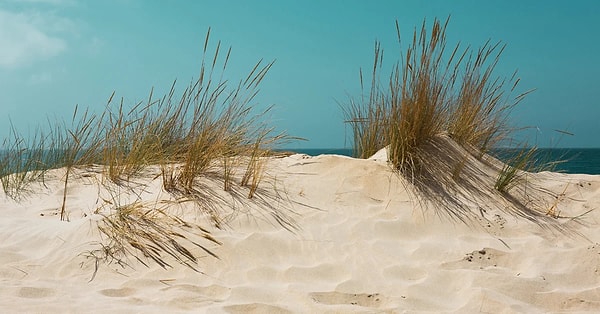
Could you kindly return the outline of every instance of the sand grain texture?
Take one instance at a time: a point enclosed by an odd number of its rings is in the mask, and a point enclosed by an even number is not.
[[[131,258],[129,267],[101,264],[93,280],[94,262],[84,254],[96,248],[102,239],[95,225],[103,217],[93,212],[103,202],[94,173],[70,182],[67,201],[69,222],[61,222],[58,215],[62,199],[61,170],[56,170],[46,187],[25,201],[17,203],[3,196],[0,205],[0,313],[42,312],[66,313],[91,312],[104,313],[127,312],[162,313],[192,312],[221,313],[364,313],[439,312],[476,313],[599,312],[600,305],[600,176],[541,173],[533,176],[534,182],[557,195],[555,209],[563,216],[573,216],[593,210],[578,220],[554,219],[567,232],[545,227],[492,205],[483,212],[471,207],[474,214],[470,223],[457,222],[433,210],[424,210],[406,189],[405,182],[390,170],[381,155],[366,161],[331,155],[318,156],[294,155],[284,158],[274,158],[268,163],[267,175],[277,180],[289,199],[298,230],[293,233],[250,213],[238,216],[222,229],[210,228],[212,235],[223,244],[210,246],[218,260],[198,250],[200,274],[178,264],[167,271],[152,263],[148,269]],[[166,196],[150,173],[147,191],[142,197],[149,199]],[[209,227],[201,218],[197,223]]]

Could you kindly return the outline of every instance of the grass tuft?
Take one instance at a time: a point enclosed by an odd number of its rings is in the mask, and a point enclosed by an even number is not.
[[[373,155],[382,147],[387,146],[385,134],[388,124],[388,102],[384,94],[381,90],[376,80],[383,61],[383,51],[379,42],[375,42],[374,58],[371,84],[367,99],[363,96],[359,103],[351,98],[349,105],[341,106],[346,118],[345,122],[351,125],[353,133],[353,156],[365,159]],[[360,84],[364,96],[365,92],[363,73],[360,69]]]
[[[266,156],[271,156],[271,148],[292,138],[283,133],[278,133],[266,123],[271,107],[259,112],[252,105],[261,83],[274,63],[259,61],[251,69],[248,75],[235,84],[223,79],[232,49],[224,50],[218,41],[213,54],[209,52],[210,28],[205,38],[202,62],[198,79],[194,80],[178,95],[175,81],[166,95],[156,99],[152,88],[147,99],[130,107],[115,98],[115,92],[110,96],[103,111],[97,113],[76,107],[70,122],[50,123],[50,132],[39,131],[28,141],[12,128],[12,137],[3,142],[4,151],[0,157],[0,180],[6,195],[15,199],[26,193],[30,184],[44,179],[44,174],[50,169],[65,168],[64,187],[60,212],[62,221],[68,218],[68,191],[76,169],[94,164],[102,168],[102,187],[107,190],[124,187],[132,195],[141,195],[146,185],[136,183],[146,175],[150,166],[159,166],[162,188],[169,193],[180,203],[192,203],[219,228],[238,212],[251,206],[259,211],[260,219],[269,219],[289,230],[294,229],[294,223],[280,201],[282,197],[275,184],[263,187]],[[167,213],[166,204],[155,205],[138,201],[108,211],[99,228],[109,241],[104,247],[103,260],[114,259],[120,261],[135,249],[164,268],[172,265],[163,258],[165,253],[181,263],[191,267],[196,261],[194,255],[179,242],[186,239],[185,233],[177,233],[170,228],[186,226],[187,222]],[[215,183],[219,181],[224,193],[215,190]],[[145,266],[147,261],[138,258]]]
[[[186,266],[198,272],[198,254],[195,249],[199,249],[204,253],[219,258],[207,246],[208,244],[217,245],[222,244],[212,237],[208,231],[201,227],[185,221],[174,215],[167,213],[170,203],[154,204],[147,204],[137,201],[130,204],[116,207],[99,223],[98,228],[106,238],[101,249],[89,252],[87,256],[109,263],[116,263],[122,265],[129,265],[127,258],[133,257],[142,264],[149,268],[148,260],[154,262],[165,269],[173,267],[171,260]]]
[[[510,93],[514,92],[520,81],[516,76],[516,71],[509,80],[492,77],[493,73],[506,46],[499,42],[494,44],[489,41],[479,48],[474,57],[472,51],[466,50],[464,65],[463,75],[457,97],[452,106],[448,123],[448,132],[455,141],[462,145],[472,145],[483,153],[487,152],[505,138],[511,131],[507,126],[507,119],[510,111],[533,90],[527,91],[519,95],[511,102],[506,102],[506,84],[510,85]]]
[[[493,73],[504,48],[500,43],[492,44],[488,41],[475,53],[468,47],[463,49],[458,44],[451,50],[447,50],[446,33],[449,18],[443,23],[435,18],[429,32],[424,21],[420,29],[413,32],[412,39],[405,53],[393,69],[387,85],[383,86],[378,83],[377,77],[383,62],[383,51],[379,43],[375,43],[375,57],[368,99],[363,98],[360,102],[353,100],[343,108],[347,123],[352,126],[355,157],[367,158],[383,147],[388,147],[389,160],[395,168],[411,176],[426,162],[423,158],[423,147],[435,137],[447,133],[462,146],[474,147],[485,153],[508,134],[507,119],[509,113],[529,92],[517,96],[513,102],[506,102],[505,85],[512,84],[510,92],[514,92],[519,82],[514,74],[509,81],[494,78]],[[399,26],[396,22],[398,40],[402,44]],[[362,69],[360,75],[361,86],[364,94]]]
[[[435,18],[429,29],[424,21],[420,28],[413,31],[407,49],[400,53],[400,59],[393,68],[385,85],[378,82],[383,62],[383,50],[380,43],[376,41],[370,89],[366,91],[364,85],[363,70],[360,71],[360,82],[363,95],[359,100],[351,99],[348,104],[342,106],[346,123],[352,127],[354,157],[368,158],[382,148],[386,148],[389,163],[395,171],[402,175],[424,203],[431,204],[461,220],[467,219],[468,207],[493,201],[493,189],[498,190],[520,215],[534,221],[543,216],[527,207],[531,200],[539,201],[542,196],[511,197],[508,192],[517,185],[527,184],[527,171],[547,170],[537,158],[537,148],[524,149],[504,166],[495,167],[486,162],[486,154],[508,139],[512,129],[508,123],[509,113],[532,91],[527,91],[511,98],[517,91],[520,82],[515,71],[509,79],[495,76],[495,71],[505,47],[502,43],[487,42],[477,50],[458,44],[447,50],[446,32],[449,18],[443,22]],[[396,21],[397,40],[402,44],[399,26]],[[524,192],[544,193],[523,188]],[[496,171],[498,177],[489,174]]]
[[[47,156],[44,149],[47,143],[47,139],[40,131],[36,131],[33,136],[29,138],[25,138],[19,135],[11,124],[11,135],[9,139],[5,139],[0,152],[0,182],[6,195],[15,200],[21,200],[33,192],[28,188],[31,183],[42,181],[47,170],[46,165]]]
[[[494,188],[503,193],[507,193],[514,187],[526,181],[527,175],[530,171],[537,171],[537,166],[535,160],[537,149],[535,146],[530,148],[524,147],[515,149],[513,153],[514,154],[509,160],[505,162],[497,177]]]

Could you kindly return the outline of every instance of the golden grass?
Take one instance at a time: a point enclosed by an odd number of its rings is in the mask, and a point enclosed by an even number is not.
[[[451,54],[448,61],[443,60],[446,44],[445,31],[449,18],[443,25],[436,19],[433,24],[431,34],[427,33],[425,21],[422,26],[420,32],[414,31],[412,40],[401,67],[396,66],[390,78],[390,101],[387,128],[388,158],[395,168],[410,175],[425,161],[421,159],[420,148],[434,137],[444,131],[450,103],[451,92],[455,77],[453,62],[458,46]],[[401,41],[399,26],[396,22],[396,27],[399,41]]]
[[[447,50],[446,31],[449,18],[443,23],[435,18],[429,31],[424,20],[420,29],[413,32],[411,41],[401,59],[393,68],[387,85],[381,85],[378,81],[378,73],[383,63],[383,52],[379,43],[375,43],[375,57],[368,99],[363,98],[359,103],[351,99],[349,105],[343,107],[347,122],[352,126],[356,157],[367,158],[383,147],[388,147],[388,159],[395,168],[413,177],[426,162],[423,157],[423,147],[436,136],[446,134],[468,149],[476,148],[483,154],[506,137],[510,129],[507,122],[509,112],[531,91],[524,92],[508,102],[508,94],[515,92],[519,82],[515,74],[508,80],[493,77],[494,72],[505,45],[487,42],[474,53],[470,47],[462,48],[458,44],[451,50]],[[399,27],[396,22],[398,41],[402,43]],[[511,83],[510,93],[506,93],[504,87]],[[460,175],[460,167],[457,167],[455,176]],[[362,70],[360,81],[363,87]]]
[[[510,92],[514,92],[519,82],[514,75],[508,81],[492,77],[504,47],[500,42],[492,45],[489,41],[475,53],[468,47],[463,49],[458,44],[451,50],[447,51],[446,30],[449,19],[442,24],[440,20],[435,19],[429,32],[424,21],[419,31],[415,30],[406,52],[393,69],[387,85],[380,85],[377,79],[383,60],[383,52],[379,43],[375,43],[375,56],[369,97],[358,102],[353,100],[343,108],[347,122],[352,126],[355,151],[355,157],[366,158],[387,145],[389,160],[395,168],[411,175],[425,162],[422,157],[422,147],[435,136],[448,134],[461,145],[473,147],[485,152],[505,137],[509,130],[507,119],[509,113],[529,92],[518,95],[513,101],[507,102],[507,96],[504,90],[505,85],[512,84]],[[396,22],[397,38],[401,42],[400,30]],[[363,87],[362,70],[360,81]]]
[[[165,202],[157,204],[136,201],[130,204],[114,207],[98,225],[99,230],[105,238],[100,249],[88,252],[86,255],[95,259],[97,271],[99,260],[108,264],[115,263],[122,266],[129,265],[128,258],[133,257],[142,264],[149,268],[148,260],[154,262],[163,268],[173,268],[172,261],[179,263],[199,272],[197,267],[199,254],[196,249],[205,254],[218,258],[207,245],[217,245],[222,244],[211,236],[210,232],[198,225],[187,222],[177,216],[167,213],[172,204]]]
[[[536,171],[537,169],[535,157],[537,151],[537,147],[525,148],[527,147],[517,148],[514,156],[510,157],[499,172],[494,188],[503,193],[507,193],[514,187],[526,181],[527,177],[529,171]]]
[[[380,43],[376,42],[375,44],[371,86],[368,92],[368,98],[365,100],[365,90],[362,69],[360,72],[360,83],[363,96],[359,103],[352,99],[347,106],[342,106],[346,120],[345,122],[351,125],[353,133],[353,153],[355,157],[361,158],[365,159],[373,155],[382,147],[386,146],[386,139],[384,134],[388,125],[388,102],[385,96],[381,91],[376,80],[378,73],[383,61],[383,52],[381,48]]]
[[[433,24],[432,32],[428,33],[424,22],[419,32],[415,30],[405,56],[393,67],[387,86],[382,86],[378,83],[377,76],[383,62],[383,51],[377,41],[375,45],[375,57],[368,99],[363,98],[361,102],[351,101],[349,106],[344,107],[346,122],[351,124],[353,130],[355,153],[356,157],[367,158],[383,147],[388,147],[388,158],[396,170],[412,175],[421,162],[421,149],[429,140],[445,131],[452,98],[452,90],[457,73],[457,65],[454,61],[458,46],[451,53],[449,61],[444,61],[446,43],[445,32],[448,21],[443,25],[436,19]],[[401,43],[400,30],[396,22],[398,39]],[[361,86],[363,86],[363,79],[361,70]]]
[[[29,140],[20,136],[11,125],[11,137],[4,140],[0,153],[0,181],[6,195],[12,199],[19,200],[29,195],[30,191],[27,187],[33,182],[43,180],[46,170],[44,166],[41,162],[45,157],[43,148],[46,144],[46,139],[40,132],[36,132]]]
[[[5,140],[3,148],[7,151],[0,157],[0,178],[7,196],[17,199],[26,192],[29,185],[44,178],[45,170],[64,167],[66,170],[61,210],[61,220],[67,219],[67,192],[76,169],[93,163],[103,167],[103,188],[110,189],[116,186],[136,195],[145,187],[134,183],[152,164],[161,168],[162,187],[180,202],[192,202],[220,228],[237,211],[246,209],[239,207],[243,194],[263,215],[289,229],[294,229],[294,222],[280,205],[280,191],[269,191],[276,186],[259,187],[264,177],[265,163],[272,147],[291,138],[267,125],[267,116],[271,108],[257,112],[251,105],[259,90],[259,85],[274,63],[257,62],[246,77],[236,84],[223,79],[231,49],[222,58],[221,42],[217,42],[213,55],[209,51],[210,28],[205,39],[199,78],[193,81],[177,96],[175,81],[167,94],[155,100],[153,88],[147,100],[130,107],[115,99],[115,92],[111,95],[104,110],[99,113],[81,111],[76,106],[70,123],[50,123],[50,133],[39,132],[30,142],[25,141],[13,128],[13,137]],[[116,208],[106,215],[101,231],[107,236],[111,244],[107,245],[106,256],[116,256],[114,250],[124,254],[131,253],[126,244],[140,251],[147,257],[163,267],[167,266],[157,252],[163,251],[187,265],[195,260],[172,239],[168,221],[172,223],[178,219],[167,214],[163,207],[153,208],[151,204],[137,202]],[[152,241],[170,243],[174,246],[159,246],[158,250],[149,246]],[[220,182],[225,194],[214,191],[216,181]],[[155,220],[160,218],[166,224],[158,224]],[[231,212],[222,213],[228,206]]]
[[[443,23],[435,18],[429,30],[424,21],[420,29],[413,31],[408,47],[392,69],[389,79],[383,85],[378,81],[383,63],[383,50],[378,42],[375,43],[375,54],[370,89],[365,92],[363,74],[361,69],[360,80],[363,95],[359,101],[351,99],[348,105],[342,106],[345,116],[345,122],[352,127],[355,157],[368,158],[380,149],[386,146],[390,165],[404,177],[422,201],[448,213],[453,217],[462,220],[466,218],[466,210],[475,199],[483,204],[490,201],[495,189],[516,209],[518,214],[533,220],[542,219],[544,215],[532,211],[522,202],[508,193],[515,185],[527,184],[526,173],[542,163],[536,160],[535,150],[525,150],[501,169],[489,168],[498,171],[498,177],[481,180],[475,176],[489,176],[474,167],[475,159],[483,166],[485,154],[507,139],[512,130],[508,123],[509,114],[531,91],[524,92],[511,99],[511,95],[517,92],[519,81],[515,72],[509,79],[497,78],[494,73],[505,46],[500,43],[487,42],[475,52],[469,47],[461,48],[460,44],[447,51],[446,32],[449,18]],[[399,27],[396,22],[397,39],[402,43]],[[457,143],[459,149],[449,142]]]
[[[506,46],[499,43],[493,44],[489,41],[478,49],[474,57],[471,51],[464,58],[461,84],[457,96],[452,105],[448,123],[448,132],[454,140],[463,145],[472,145],[484,153],[494,147],[508,135],[511,131],[507,123],[508,113],[533,90],[519,94],[512,102],[506,102],[506,85],[511,84],[509,93],[515,92],[520,80],[516,78],[516,71],[509,80],[492,77],[493,73]]]

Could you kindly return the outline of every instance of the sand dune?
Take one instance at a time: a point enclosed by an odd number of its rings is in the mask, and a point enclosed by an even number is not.
[[[562,217],[573,217],[588,212],[580,218],[548,218],[540,222],[524,218],[500,200],[494,204],[464,205],[471,216],[467,222],[461,222],[435,209],[425,209],[407,189],[407,183],[390,169],[381,155],[366,161],[330,154],[316,157],[293,155],[285,158],[272,158],[268,164],[267,175],[287,198],[271,205],[282,210],[288,209],[297,229],[287,230],[251,205],[239,203],[240,208],[248,208],[218,228],[202,217],[192,220],[207,228],[222,245],[205,243],[220,259],[214,258],[196,248],[201,274],[177,263],[166,270],[153,263],[146,267],[131,257],[126,265],[101,263],[95,274],[95,261],[89,256],[103,240],[96,225],[104,217],[94,212],[109,200],[102,188],[97,169],[83,169],[68,188],[67,209],[70,221],[62,223],[58,216],[62,199],[62,170],[58,170],[26,200],[18,203],[2,196],[0,207],[0,313],[43,312],[77,313],[82,312],[112,313],[117,312],[171,313],[182,312],[231,313],[355,313],[442,312],[475,313],[600,312],[600,204],[600,176],[541,173],[529,176],[532,183],[549,191],[543,203]],[[139,197],[147,202],[170,198],[160,188],[160,179],[150,170],[145,180],[146,192],[136,196],[120,194],[123,200]],[[173,211],[195,218],[184,206]],[[488,197],[501,198],[491,191]]]

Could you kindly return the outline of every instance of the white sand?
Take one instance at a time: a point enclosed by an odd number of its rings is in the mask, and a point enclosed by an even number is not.
[[[201,257],[198,266],[204,273],[197,273],[179,264],[166,271],[154,263],[148,268],[130,258],[131,268],[101,264],[93,281],[94,263],[84,253],[98,248],[99,234],[95,223],[103,218],[93,212],[106,201],[93,176],[76,179],[69,185],[67,205],[70,222],[61,222],[57,216],[62,199],[61,170],[27,200],[17,203],[0,194],[0,313],[42,312],[47,313],[112,313],[133,312],[156,313],[198,312],[217,313],[316,313],[443,312],[476,313],[596,312],[600,311],[600,194],[600,176],[542,173],[532,177],[537,184],[559,196],[556,208],[564,216],[573,216],[595,209],[578,220],[553,219],[567,231],[561,232],[513,215],[509,209],[483,204],[484,211],[475,210],[471,223],[458,222],[435,210],[422,210],[407,191],[402,180],[392,173],[382,157],[366,160],[327,155],[316,157],[294,156],[270,160],[268,174],[279,180],[278,187],[289,197],[299,231],[293,233],[254,212],[240,215],[224,229],[208,228],[223,245],[209,244],[220,260],[194,250]],[[148,174],[149,185],[142,197],[149,200],[168,196],[160,192],[160,179]],[[203,226],[210,226],[205,220],[197,220]]]

